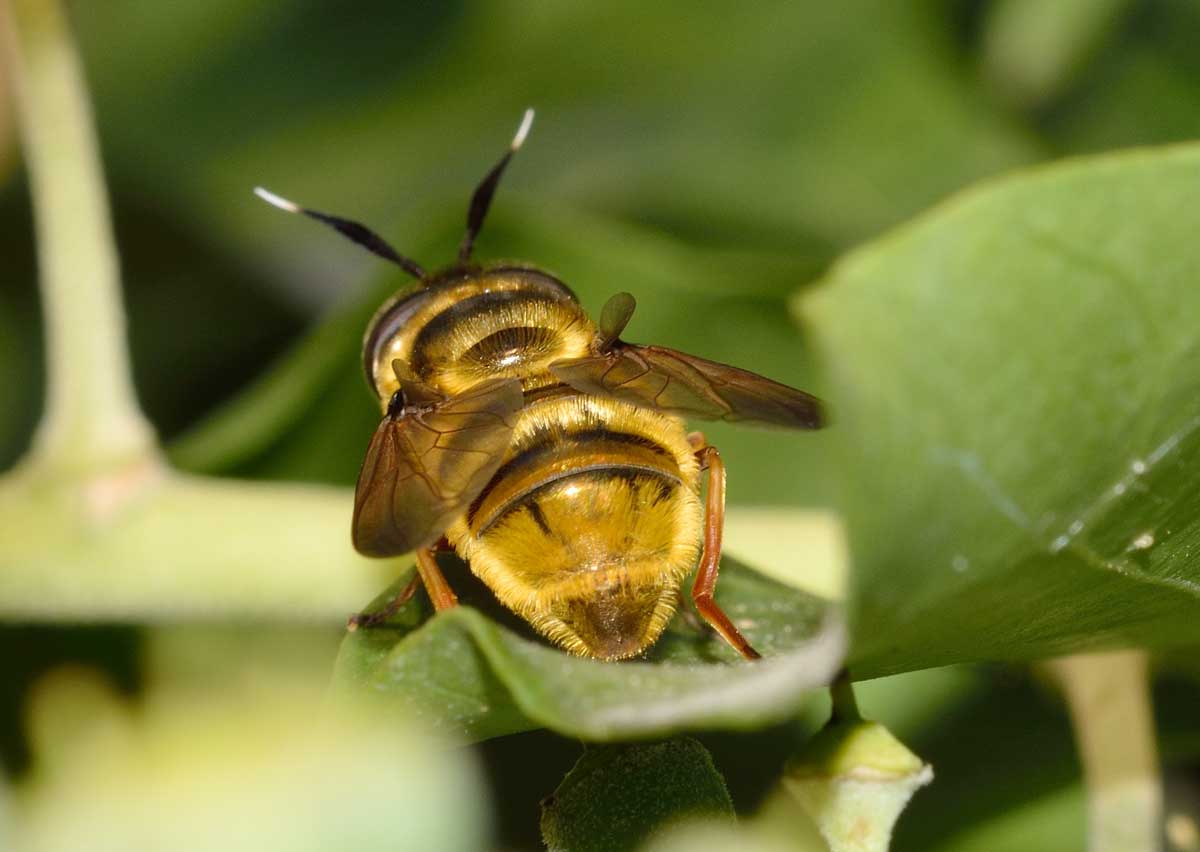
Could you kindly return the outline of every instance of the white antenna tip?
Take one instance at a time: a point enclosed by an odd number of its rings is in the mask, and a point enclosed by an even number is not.
[[[277,195],[262,187],[255,187],[254,192],[259,198],[275,207],[290,213],[301,213],[302,209],[297,204]]]
[[[528,108],[524,113],[521,123],[511,144],[511,150],[515,152],[521,148],[531,128],[535,113],[532,108]]]

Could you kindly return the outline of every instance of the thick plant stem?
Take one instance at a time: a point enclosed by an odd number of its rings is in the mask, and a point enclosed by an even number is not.
[[[296,484],[242,482],[172,475],[133,499],[120,502],[118,511],[103,510],[113,500],[85,489],[83,506],[91,510],[90,518],[81,519],[78,495],[70,489],[0,489],[0,620],[159,622],[184,619],[267,619],[344,624],[346,617],[369,601],[413,560],[370,560],[357,554],[348,541],[352,496],[348,489]]]
[[[131,380],[117,260],[104,182],[86,89],[65,15],[57,0],[0,0],[0,46],[15,93],[17,121],[29,174],[36,222],[40,282],[46,330],[48,384],[45,407],[30,461],[35,466],[71,476],[109,470],[154,455],[154,433],[138,408]]]
[[[1048,663],[1048,669],[1063,689],[1071,716],[1083,769],[1088,805],[1088,849],[1092,852],[1152,852],[1159,849],[1162,819],[1162,789],[1150,697],[1146,655],[1138,650],[1072,656]]]
[[[27,620],[83,620],[158,621],[171,619],[248,617],[339,622],[373,596],[396,570],[395,564],[370,562],[354,553],[348,542],[350,492],[309,486],[236,483],[182,476],[168,472],[150,427],[138,408],[131,378],[117,260],[99,156],[83,77],[60,0],[0,0],[0,59],[13,89],[36,219],[41,290],[46,328],[48,381],[46,409],[31,452],[16,475],[0,479],[0,617]]]

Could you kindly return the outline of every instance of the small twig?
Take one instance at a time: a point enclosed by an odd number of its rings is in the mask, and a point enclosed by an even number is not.
[[[848,670],[843,668],[835,678],[830,687],[832,705],[831,710],[831,723],[846,723],[860,721],[861,717]]]
[[[117,258],[88,97],[67,21],[57,0],[0,0],[0,48],[14,92],[18,127],[29,172],[38,241],[39,274],[46,328],[48,379],[45,410],[29,462],[57,472],[80,473],[103,471],[155,456],[154,433],[137,406],[130,373]]]
[[[1045,666],[1063,689],[1072,720],[1082,765],[1088,801],[1089,852],[1151,852],[1160,848],[1162,813],[1162,789],[1150,697],[1146,655],[1138,650],[1073,656],[1050,662]]]

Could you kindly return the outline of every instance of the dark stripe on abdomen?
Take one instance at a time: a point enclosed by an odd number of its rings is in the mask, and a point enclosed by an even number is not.
[[[549,535],[552,531],[537,501],[540,495],[549,489],[566,484],[573,480],[586,480],[609,487],[613,480],[624,480],[631,490],[635,489],[638,483],[654,483],[657,487],[657,494],[652,502],[656,503],[669,497],[671,493],[682,485],[681,479],[654,467],[617,462],[603,463],[566,470],[545,476],[481,516],[478,528],[471,524],[471,528],[476,538],[481,537],[513,513],[526,509],[540,529]]]
[[[597,458],[603,458],[615,469],[623,466],[660,472],[678,479],[678,470],[675,456],[665,447],[643,436],[594,427],[572,432],[549,431],[534,435],[524,449],[502,465],[468,509],[468,524],[473,525],[481,508],[495,492],[516,480],[527,480],[541,469],[549,475],[555,471],[571,469],[571,462],[577,460],[585,467],[595,464]]]

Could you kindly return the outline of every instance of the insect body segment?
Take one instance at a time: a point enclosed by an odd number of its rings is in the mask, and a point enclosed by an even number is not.
[[[550,639],[573,653],[609,660],[636,656],[656,641],[675,611],[684,579],[696,570],[692,596],[704,619],[747,659],[759,656],[714,600],[724,507],[724,466],[716,449],[684,431],[681,415],[800,428],[819,427],[822,416],[816,398],[760,376],[663,347],[634,345],[619,339],[634,310],[634,297],[622,293],[610,300],[594,325],[567,286],[547,273],[519,264],[473,265],[468,258],[501,174],[528,131],[529,113],[512,145],[474,193],[457,265],[430,276],[361,224],[313,212],[264,191],[259,194],[278,207],[321,220],[420,279],[380,308],[364,336],[363,364],[384,415],[368,447],[356,490],[352,536],[356,548],[368,556],[390,556],[416,550],[420,578],[439,610],[457,602],[433,558],[434,545],[452,547],[502,602]],[[706,468],[711,476],[707,497],[701,502],[701,476]],[[356,616],[350,626],[376,623],[377,616]]]
[[[394,360],[404,361],[418,378],[448,395],[464,392],[487,378],[506,377],[520,378],[525,391],[559,382],[547,369],[555,360],[588,356],[595,330],[572,293],[563,283],[537,270],[510,264],[481,269],[453,270],[402,296],[378,312],[364,341],[364,362],[368,380],[381,400],[387,400],[399,385],[390,366]]]
[[[466,513],[447,531],[449,541],[499,599],[548,637],[574,652],[610,659],[635,655],[658,638],[674,611],[680,585],[697,564],[702,513],[697,491],[698,465],[679,424],[671,418],[611,400],[572,393],[550,397],[527,406],[518,422],[506,460]]]

